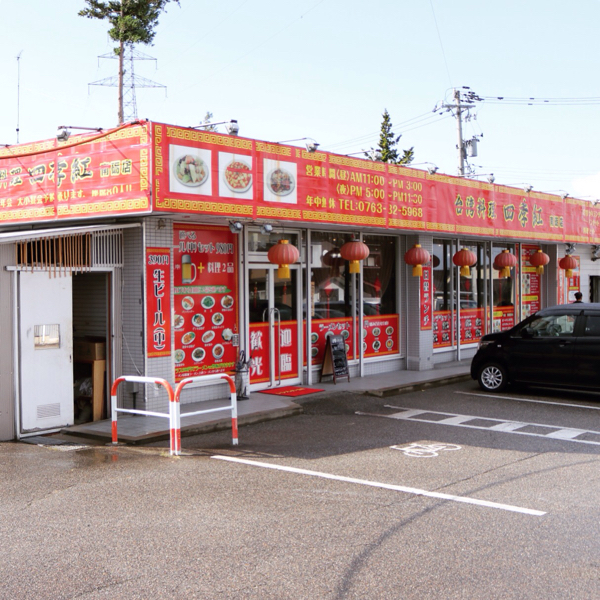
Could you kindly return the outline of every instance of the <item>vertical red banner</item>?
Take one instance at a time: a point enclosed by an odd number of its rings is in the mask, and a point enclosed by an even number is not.
[[[421,330],[431,330],[433,323],[433,299],[432,268],[429,266],[422,266],[422,275],[420,278],[420,326]]]
[[[171,308],[170,304],[171,282],[171,252],[170,248],[154,248],[148,247],[146,251],[146,322],[147,354],[148,358],[163,356],[171,355]]]
[[[269,322],[262,322],[260,323],[254,323],[250,324],[250,355],[252,360],[249,377],[252,384],[266,382],[270,380],[270,362],[269,364],[270,350]]]

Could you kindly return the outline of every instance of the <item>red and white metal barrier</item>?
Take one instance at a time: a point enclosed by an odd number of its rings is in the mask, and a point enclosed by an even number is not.
[[[178,455],[181,451],[181,418],[227,410],[231,411],[232,429],[232,445],[238,445],[237,403],[237,395],[234,381],[231,376],[224,374],[207,375],[187,378],[181,381],[176,387],[174,401],[175,425],[175,431],[171,434],[175,441],[175,450],[170,453]],[[196,411],[181,414],[180,409],[180,396],[182,391],[185,386],[191,383],[202,383],[216,380],[225,380],[229,383],[230,397],[230,404],[226,406]]]
[[[170,384],[163,379],[139,376],[123,376],[116,379],[111,388],[112,443],[116,445],[118,440],[117,413],[137,414],[147,416],[155,416],[169,419],[170,441],[170,455],[181,455],[181,417],[185,417],[225,410],[231,410],[232,426],[232,445],[238,445],[237,408],[237,396],[234,381],[228,374],[214,374],[188,378],[181,381],[174,392]],[[186,384],[212,381],[225,379],[229,383],[230,395],[230,404],[223,407],[208,409],[181,414],[180,409],[180,395],[183,388]],[[162,385],[167,391],[169,398],[169,413],[164,413],[144,410],[117,408],[117,391],[119,384],[125,382]]]
[[[172,424],[173,420],[172,414],[174,413],[174,395],[172,387],[167,381],[163,379],[140,376],[121,376],[114,381],[111,388],[111,406],[112,428],[112,443],[116,445],[118,441],[117,412],[168,418],[171,424],[170,429],[172,433],[173,430]],[[162,385],[167,391],[169,398],[169,413],[163,413],[144,410],[119,408],[117,406],[117,389],[120,383],[127,382]],[[173,454],[173,441],[171,432],[171,454]]]

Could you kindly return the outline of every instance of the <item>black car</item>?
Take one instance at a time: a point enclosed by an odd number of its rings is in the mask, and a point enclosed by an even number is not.
[[[487,391],[500,391],[510,383],[519,383],[540,386],[600,391],[600,303],[575,303],[542,309],[509,330],[482,336],[479,348],[471,363],[471,377],[478,381],[481,388]]]

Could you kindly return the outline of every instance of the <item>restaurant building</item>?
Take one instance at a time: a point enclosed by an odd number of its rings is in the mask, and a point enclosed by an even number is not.
[[[249,369],[250,391],[331,380],[322,374],[329,336],[342,336],[351,378],[398,370],[421,370],[472,356],[482,334],[507,328],[544,306],[570,301],[580,289],[586,300],[600,301],[600,273],[595,261],[600,242],[600,209],[588,202],[297,147],[145,121],[108,130],[0,149],[0,435],[2,441],[67,427],[83,420],[111,418],[107,390],[118,375],[141,375],[165,379],[173,385],[187,377],[233,371],[241,353],[253,359]],[[119,388],[122,406],[167,412],[168,395],[158,387],[127,384]],[[190,387],[183,403],[225,396],[224,385]]]

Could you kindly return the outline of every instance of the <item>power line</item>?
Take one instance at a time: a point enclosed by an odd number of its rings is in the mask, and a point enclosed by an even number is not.
[[[437,33],[446,70],[449,80],[450,86],[452,86],[452,81],[448,64],[440,32],[437,21],[436,15],[433,4],[433,0],[430,0],[430,4]]]
[[[393,126],[396,131],[400,130],[402,134],[406,133],[413,130],[433,124],[440,121],[439,117],[434,115],[430,112],[427,112]],[[341,148],[354,145],[362,142],[366,142],[377,139],[380,134],[380,131],[376,131],[362,136],[326,145],[328,149],[335,148]],[[447,117],[447,115],[443,115],[443,117]]]
[[[524,105],[549,105],[576,106],[595,105],[600,104],[600,97],[571,97],[541,98],[531,97],[527,98],[523,97],[495,96],[478,96],[475,100],[483,101],[488,104],[501,104]]]

